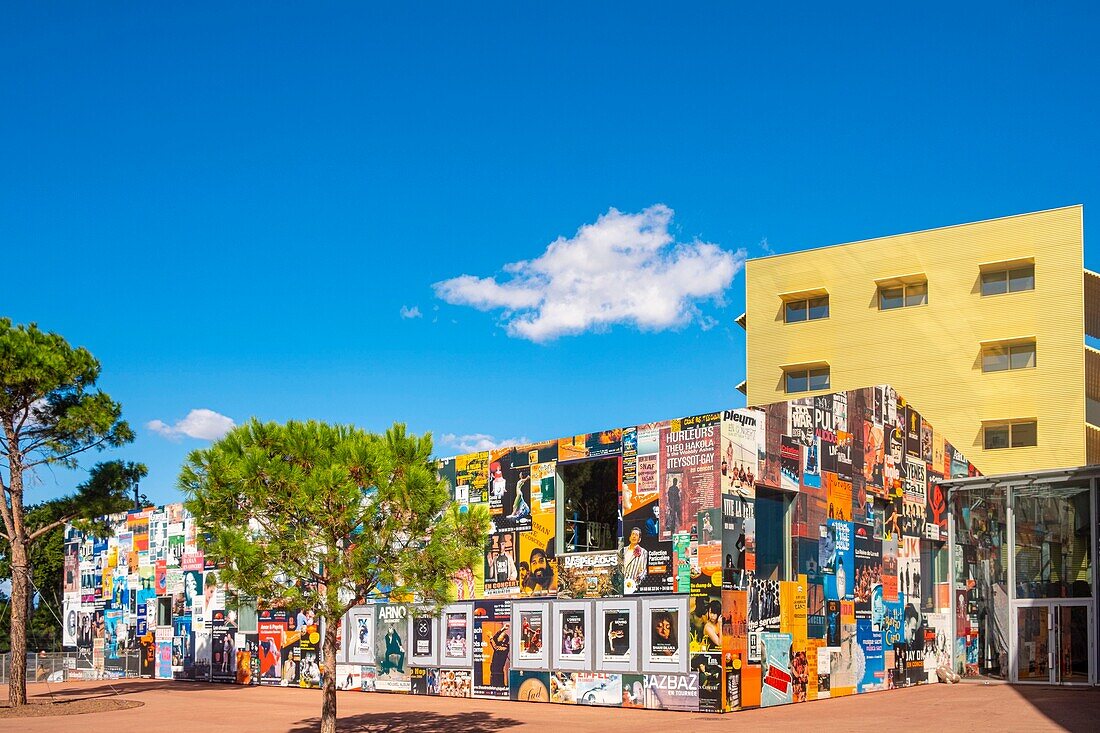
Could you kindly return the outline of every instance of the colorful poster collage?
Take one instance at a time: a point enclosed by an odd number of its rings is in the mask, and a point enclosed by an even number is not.
[[[593,705],[721,712],[853,694],[928,681],[951,656],[949,594],[931,562],[946,537],[946,502],[937,480],[978,473],[974,466],[889,386],[881,386],[764,406],[701,414],[443,459],[437,467],[460,509],[484,504],[492,520],[483,560],[454,577],[454,605],[436,619],[385,599],[351,610],[340,627],[339,689]],[[105,539],[67,530],[64,574],[65,640],[99,676],[123,676],[127,654],[140,655],[143,676],[313,688],[321,682],[320,627],[309,609],[241,608],[230,589],[218,586],[197,542],[194,523],[181,505],[172,505],[110,518],[115,532]],[[566,553],[562,526],[579,510],[568,502],[570,468],[610,461],[612,515],[596,550]],[[760,537],[760,501],[789,502],[792,577],[782,578]],[[543,598],[550,614],[520,602]]]

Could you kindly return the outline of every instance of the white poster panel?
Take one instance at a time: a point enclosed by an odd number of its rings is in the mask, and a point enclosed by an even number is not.
[[[441,666],[448,667],[472,667],[473,630],[472,615],[472,603],[457,603],[445,607],[440,620],[441,650]]]
[[[643,671],[657,671],[688,672],[688,649],[689,645],[687,596],[648,599],[642,602],[642,615],[641,644]]]
[[[409,630],[410,658],[414,666],[434,666],[438,664],[439,652],[439,618],[433,615],[431,610],[427,608],[413,608],[410,615]]]
[[[375,632],[374,615],[372,606],[359,606],[349,610],[344,619],[344,637],[346,658],[349,663],[368,664],[375,664],[373,644]]]
[[[512,640],[511,667],[517,669],[549,669],[549,650],[552,642],[550,604],[546,602],[531,602],[517,601],[512,603]]]
[[[640,663],[638,601],[622,600],[607,600],[596,603],[595,635],[596,671],[637,671]]]
[[[581,671],[591,670],[594,660],[593,649],[595,638],[593,626],[594,602],[582,601],[558,601],[553,606],[553,620],[554,644],[553,655],[555,669]]]

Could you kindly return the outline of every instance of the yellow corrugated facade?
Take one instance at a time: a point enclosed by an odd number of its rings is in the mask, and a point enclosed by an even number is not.
[[[828,362],[831,374],[830,392],[889,382],[984,473],[991,474],[1086,464],[1083,221],[1081,205],[751,260],[746,264],[747,404],[760,405],[815,393],[786,394],[782,365]],[[1035,290],[982,297],[980,265],[1034,258]],[[1035,338],[1036,368],[982,373],[980,343],[1013,338]],[[1038,446],[984,451],[982,421],[1037,418]],[[927,277],[928,304],[891,310],[879,310],[876,282],[903,276]],[[829,292],[829,318],[789,324],[784,322],[782,294],[822,290]]]

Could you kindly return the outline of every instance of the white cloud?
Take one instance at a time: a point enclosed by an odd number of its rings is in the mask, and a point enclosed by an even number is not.
[[[705,328],[708,324],[695,302],[708,299],[720,302],[733,277],[743,268],[746,251],[729,252],[714,244],[697,240],[687,243],[677,242],[670,230],[674,211],[660,203],[633,215],[612,208],[594,223],[582,226],[572,238],[558,237],[539,258],[504,264],[505,278],[463,275],[433,284],[436,296],[449,303],[470,306],[483,311],[502,310],[502,320],[508,335],[542,343],[565,335],[606,328],[614,324],[632,324],[639,328],[656,331],[681,327],[697,319]]]
[[[209,409],[201,408],[191,410],[186,417],[178,421],[173,425],[169,425],[158,419],[153,420],[145,424],[147,428],[166,438],[177,440],[182,436],[205,440],[215,440],[220,438],[235,426],[234,420]]]
[[[407,306],[402,306],[400,310],[400,314],[403,319],[408,319],[421,318],[422,314],[418,306],[413,305],[411,308]]]
[[[441,436],[441,441],[446,445],[462,454],[481,451],[487,451],[497,448],[527,444],[531,442],[527,437],[517,437],[500,440],[496,440],[492,435],[484,434],[475,434],[459,435],[448,433]]]

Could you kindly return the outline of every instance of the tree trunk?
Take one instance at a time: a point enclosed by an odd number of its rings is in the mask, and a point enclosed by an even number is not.
[[[322,687],[323,703],[320,729],[320,733],[336,733],[337,727],[336,665],[337,651],[337,638],[339,619],[333,620],[325,619],[325,631],[323,643],[323,664]]]
[[[26,705],[26,663],[28,610],[30,599],[28,576],[29,571],[26,548],[19,541],[14,541],[10,544],[12,567],[10,610],[11,615],[10,636],[11,664],[9,674],[9,703],[12,707]]]

